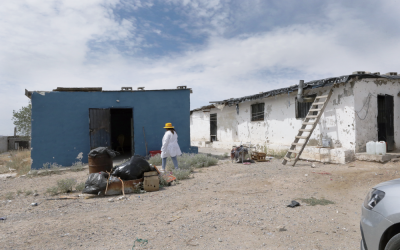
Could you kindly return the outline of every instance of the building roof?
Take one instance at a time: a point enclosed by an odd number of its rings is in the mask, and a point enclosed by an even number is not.
[[[121,87],[121,90],[102,90],[102,87],[58,87],[52,91],[29,91],[25,88],[25,95],[29,98],[31,99],[32,93],[35,92],[41,93],[58,92],[135,92],[156,91],[165,91],[186,90],[190,90],[190,93],[193,93],[192,89],[185,86],[179,86],[175,89],[161,89],[149,90],[145,90],[144,87],[138,87],[137,90],[133,90],[132,87]]]
[[[396,72],[387,73],[386,75],[381,75],[377,73],[354,72],[354,74],[328,78],[319,80],[316,80],[304,83],[304,89],[311,89],[329,86],[340,83],[345,83],[353,79],[376,78],[400,79]],[[294,85],[284,88],[277,89],[266,92],[262,92],[258,94],[237,98],[233,98],[225,100],[219,101],[215,101],[209,102],[217,105],[225,105],[230,106],[235,105],[242,102],[251,101],[268,97],[270,97],[282,94],[287,94],[298,90],[298,85]],[[191,111],[196,111],[195,109]]]
[[[190,113],[195,112],[193,111],[208,110],[212,108],[215,108],[215,105],[211,104],[211,105],[202,106],[202,107],[195,109],[191,110]]]

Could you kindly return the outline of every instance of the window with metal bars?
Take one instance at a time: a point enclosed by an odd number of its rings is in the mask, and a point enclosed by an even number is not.
[[[251,121],[263,121],[264,119],[264,109],[265,103],[257,103],[259,104],[255,104],[251,105]]]
[[[296,97],[296,118],[305,118],[307,115],[312,105],[312,102],[298,102]],[[317,115],[318,112],[314,110],[313,115]],[[309,97],[316,97],[316,95],[309,95],[311,96],[306,96]]]

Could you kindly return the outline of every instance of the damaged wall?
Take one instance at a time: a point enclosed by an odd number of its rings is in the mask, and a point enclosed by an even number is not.
[[[369,141],[378,141],[378,130],[377,121],[378,109],[377,96],[386,94],[393,96],[394,102],[394,134],[395,148],[397,148],[400,143],[400,134],[398,130],[400,123],[400,118],[399,114],[400,110],[400,97],[397,96],[400,91],[400,80],[390,79],[363,79],[354,86],[355,100],[355,109],[358,113],[355,115],[356,129],[356,152],[366,152],[366,143]]]
[[[297,92],[265,98],[255,101],[244,102],[239,104],[239,115],[235,106],[225,106],[222,111],[215,108],[211,110],[211,114],[216,113],[218,118],[218,141],[213,143],[213,147],[228,148],[235,144],[251,142],[256,145],[262,150],[273,145],[289,146],[293,141],[299,130],[304,119],[296,119],[295,110],[295,99]],[[334,89],[333,94],[319,122],[312,135],[308,145],[313,146],[320,145],[322,137],[327,137],[331,139],[335,148],[341,147],[354,150],[355,144],[354,103],[353,85],[347,84],[342,84]],[[265,103],[264,121],[251,121],[251,104]],[[200,125],[193,122],[192,128],[195,128],[192,132],[193,138],[209,138],[209,132],[197,130]],[[305,94],[312,94],[323,95],[328,93],[329,87],[320,88],[305,90]],[[199,110],[192,114],[193,117],[198,116]],[[196,142],[192,142],[192,145],[196,145]]]
[[[142,91],[126,92],[122,91],[92,92],[50,92],[43,95],[36,92],[32,92],[32,157],[33,161],[32,169],[42,168],[44,163],[55,163],[65,166],[71,166],[79,154],[83,153],[83,162],[87,162],[90,149],[89,120],[89,108],[133,108],[134,138],[135,153],[144,156],[146,151],[143,130],[145,128],[148,150],[160,150],[163,136],[165,132],[165,123],[172,122],[179,136],[179,142],[182,152],[196,152],[195,148],[190,147],[190,89],[186,90]]]

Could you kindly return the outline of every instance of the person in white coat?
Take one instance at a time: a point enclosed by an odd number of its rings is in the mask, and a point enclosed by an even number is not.
[[[178,136],[174,128],[171,123],[166,123],[164,129],[165,127],[166,131],[163,137],[162,142],[161,154],[162,162],[162,170],[165,171],[167,159],[167,157],[171,157],[172,160],[174,165],[175,169],[178,169],[178,164],[176,156],[181,155],[182,153],[178,144]]]

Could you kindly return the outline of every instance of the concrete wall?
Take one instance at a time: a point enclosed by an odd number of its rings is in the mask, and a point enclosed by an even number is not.
[[[8,149],[8,143],[7,136],[0,136],[0,153],[6,152]]]
[[[239,104],[239,114],[237,114],[235,106],[225,107],[221,110],[215,108],[211,110],[210,114],[217,113],[218,127],[218,141],[213,143],[213,147],[228,148],[235,144],[238,145],[241,141],[245,143],[250,142],[256,145],[262,150],[272,146],[275,150],[286,149],[293,141],[298,132],[304,119],[295,119],[295,98],[297,93],[291,93],[286,95],[281,95],[262,99],[255,101],[244,102]],[[319,123],[313,133],[309,142],[308,146],[316,146],[321,144],[321,138],[326,137],[331,138],[333,143],[333,147],[354,150],[355,144],[354,103],[353,85],[341,85],[335,88],[332,96]],[[191,126],[192,132],[192,145],[199,143],[194,139],[209,138],[209,131],[201,130],[200,127],[207,122],[205,116],[201,121],[197,118],[201,116],[202,111],[197,111],[192,114],[193,122]],[[257,103],[265,102],[265,121],[251,121],[251,105]],[[313,94],[322,95],[327,94],[329,88],[319,88],[312,90],[306,90],[305,94]]]
[[[83,163],[88,161],[87,155],[90,150],[89,123],[89,108],[133,108],[134,132],[134,142],[136,154],[145,155],[145,144],[142,127],[145,127],[148,150],[160,150],[165,129],[163,128],[167,122],[171,122],[175,127],[179,137],[179,142],[182,152],[197,152],[196,148],[190,147],[190,89],[186,90],[153,91],[133,92],[59,92],[41,93],[33,92],[32,97],[32,139],[31,143],[33,164],[32,168],[37,169],[42,167],[44,163],[55,163],[65,166],[71,166],[79,154],[83,153]]]
[[[355,115],[356,131],[356,152],[366,152],[366,143],[369,141],[378,141],[377,120],[377,96],[386,94],[394,96],[394,137],[396,149],[399,149],[400,141],[400,134],[399,130],[400,126],[400,119],[399,115],[400,111],[400,99],[397,95],[400,91],[400,80],[380,79],[364,79],[354,85],[355,101],[355,110],[358,111],[358,115]]]
[[[198,112],[193,112],[190,116],[190,131],[191,141],[203,142],[210,141],[210,112],[196,111]],[[196,146],[198,145],[193,145]]]

